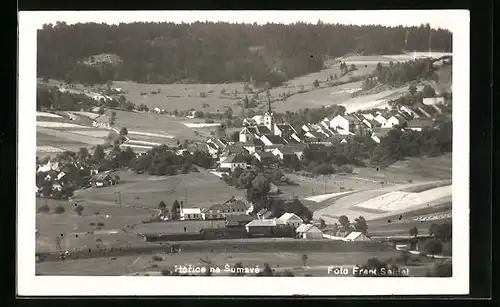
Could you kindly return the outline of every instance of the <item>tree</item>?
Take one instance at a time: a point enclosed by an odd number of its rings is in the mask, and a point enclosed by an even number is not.
[[[85,208],[81,205],[79,203],[76,207],[75,205],[74,211],[80,216],[82,216],[84,209]]]
[[[54,208],[54,213],[59,214],[61,214],[65,212],[65,208],[63,206],[59,205]]]
[[[172,206],[172,210],[171,211],[172,215],[172,219],[175,220],[179,219],[180,207],[179,201],[175,200]]]
[[[428,254],[433,255],[440,254],[442,251],[443,245],[441,241],[436,239],[434,239],[427,242],[424,247],[424,251]]]
[[[122,127],[124,128],[121,128],[120,133],[121,136],[126,136],[128,135],[128,131],[126,127]]]
[[[245,109],[249,108],[249,100],[246,94],[243,101],[243,108]]]
[[[337,235],[338,230],[339,228],[337,223],[333,223],[335,224],[332,226],[332,231],[335,237],[336,234]]]
[[[318,88],[320,85],[319,81],[316,79],[315,81],[314,79],[313,86],[316,88]]]
[[[320,229],[324,229],[326,227],[326,223],[324,219],[320,218],[319,220],[320,224]]]
[[[354,64],[351,64],[350,69],[350,71],[354,71],[358,69],[357,68]]]
[[[415,236],[414,237],[418,235],[418,228],[416,226],[412,227],[409,231],[409,235],[411,236]]]
[[[89,157],[89,152],[87,148],[83,147],[80,147],[78,153],[78,157],[79,159],[84,161],[88,159]]]
[[[308,255],[306,254],[302,254],[301,258],[303,263],[303,266],[307,266],[306,265],[308,259]]]
[[[432,223],[431,226],[430,226],[428,231],[429,235],[436,235],[437,231],[437,230],[439,227],[439,225],[434,223]]]
[[[166,208],[166,203],[165,205],[164,201],[162,201],[159,203],[159,207],[158,208],[162,211],[160,212],[164,213]]]
[[[262,273],[262,276],[273,276],[274,274],[273,275],[273,270],[271,268],[268,263],[264,263],[264,269],[259,273]]]
[[[95,150],[94,148],[93,159],[95,161],[99,161],[104,159],[105,157],[104,149],[103,149],[101,145],[96,145]]]
[[[450,223],[443,223],[445,224],[440,224],[435,231],[434,235],[435,235],[436,238],[444,242],[448,242],[451,241],[452,237],[452,227]]]
[[[346,232],[350,230],[350,222],[347,216],[343,215],[341,216],[340,216],[338,220],[342,230]]]
[[[359,217],[355,219],[355,223],[354,226],[355,230],[362,233],[366,235],[367,234],[367,230],[368,228],[367,223],[364,217],[363,216],[359,216]]]
[[[112,111],[109,118],[109,123],[111,126],[115,124],[116,116],[116,111]]]
[[[410,94],[412,97],[415,96],[415,95],[417,91],[417,87],[413,84],[409,86],[408,90]]]
[[[436,96],[435,90],[429,85],[425,85],[422,91],[423,98],[432,98]]]

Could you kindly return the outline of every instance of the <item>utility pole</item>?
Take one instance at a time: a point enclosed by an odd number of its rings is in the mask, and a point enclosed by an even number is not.
[[[185,198],[184,203],[187,204],[187,186],[185,189]]]

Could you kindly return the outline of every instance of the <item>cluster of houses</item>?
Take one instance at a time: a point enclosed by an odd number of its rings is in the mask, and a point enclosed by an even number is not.
[[[51,197],[56,197],[66,186],[70,186],[74,183],[67,179],[67,174],[71,173],[76,166],[76,169],[83,170],[88,167],[79,162],[69,163],[62,163],[49,161],[45,164],[37,165],[36,174],[42,174],[44,182],[50,184],[45,184],[42,182],[37,182],[36,187],[36,196],[38,197],[43,195],[47,195],[43,190],[50,187],[51,191],[47,194]],[[103,187],[118,184],[120,179],[111,171],[99,172],[99,170],[89,168],[90,176],[88,182],[88,187]]]
[[[305,148],[313,144],[331,146],[335,142],[345,143],[355,135],[368,135],[376,143],[380,143],[381,139],[391,130],[396,127],[409,130],[420,131],[426,128],[432,128],[436,125],[434,120],[437,115],[444,113],[440,107],[445,102],[441,96],[434,98],[425,98],[422,103],[418,103],[410,107],[406,106],[391,110],[382,110],[374,112],[360,112],[335,116],[331,118],[325,117],[321,122],[314,124],[304,124],[299,131],[289,124],[280,124],[275,122],[270,103],[268,111],[263,115],[257,115],[244,121],[245,126],[239,133],[238,142],[232,142],[219,138],[210,138],[205,144],[200,144],[198,149],[208,152],[211,156],[218,159],[218,166],[222,169],[233,170],[238,167],[243,168],[247,167],[244,157],[250,155],[262,162],[279,160],[284,161],[293,157],[301,159]]]
[[[331,236],[325,234],[315,225],[311,223],[306,223],[302,218],[295,214],[287,212],[278,217],[271,218],[272,214],[269,209],[263,209],[255,214],[253,214],[253,206],[243,198],[239,197],[234,197],[221,204],[216,204],[206,208],[183,208],[182,201],[179,210],[179,219],[185,221],[208,220],[221,220],[225,221],[225,227],[233,229],[237,228],[244,229],[248,235],[257,237],[260,236],[278,236],[284,233],[283,230],[293,231],[293,236],[302,239],[332,239]],[[343,238],[335,237],[335,239],[339,239],[345,241],[366,241],[370,239],[367,236],[358,232],[352,232]]]

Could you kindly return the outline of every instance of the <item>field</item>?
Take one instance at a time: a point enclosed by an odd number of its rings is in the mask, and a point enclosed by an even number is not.
[[[235,90],[243,92],[243,84],[239,83],[221,84],[140,84],[132,82],[120,81],[115,81],[112,86],[120,88],[125,91],[127,99],[136,104],[144,103],[151,109],[157,107],[170,111],[176,110],[188,110],[192,108],[206,112],[216,113],[218,109],[222,113],[226,107],[232,107],[234,111],[238,112],[242,109],[235,105],[236,101],[225,95],[221,98],[221,91],[223,87],[228,94]],[[205,92],[208,97],[200,97],[200,92]],[[160,94],[152,94],[150,92],[160,90]],[[146,95],[141,95],[141,93],[146,93]]]
[[[377,189],[365,190],[361,190],[343,197],[337,198],[333,200],[327,200],[322,203],[320,209],[314,212],[313,217],[316,219],[322,218],[329,223],[337,222],[336,221],[340,215],[345,215],[351,220],[361,215],[365,217],[367,220],[380,218],[391,214],[400,213],[428,206],[438,206],[451,200],[451,186],[449,185],[433,189],[428,183],[414,183],[412,184],[405,184],[395,185]],[[402,190],[416,187],[426,185],[428,190],[417,193],[400,192]],[[444,183],[436,182],[437,186],[446,183],[450,184],[451,181],[446,181]],[[403,199],[410,194],[411,201]]]
[[[117,197],[115,193],[120,192],[122,202],[123,206],[132,206],[156,208],[161,200],[170,205],[176,200],[184,202],[184,207],[197,207],[206,206],[227,201],[232,196],[240,196],[244,195],[245,191],[228,186],[220,179],[216,176],[200,168],[200,172],[163,177],[143,175],[131,174],[127,172],[119,174],[123,182],[115,186],[83,190],[75,193],[75,199],[83,199],[89,203],[94,203],[114,205]],[[127,174],[129,174],[130,179],[124,179]]]

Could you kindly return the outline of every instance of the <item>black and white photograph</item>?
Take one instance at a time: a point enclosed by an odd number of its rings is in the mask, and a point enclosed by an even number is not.
[[[446,10],[354,11],[111,11],[21,12],[19,26],[19,147],[18,208],[18,290],[32,295],[209,295],[218,294],[287,295],[468,294],[469,284],[469,11]]]

